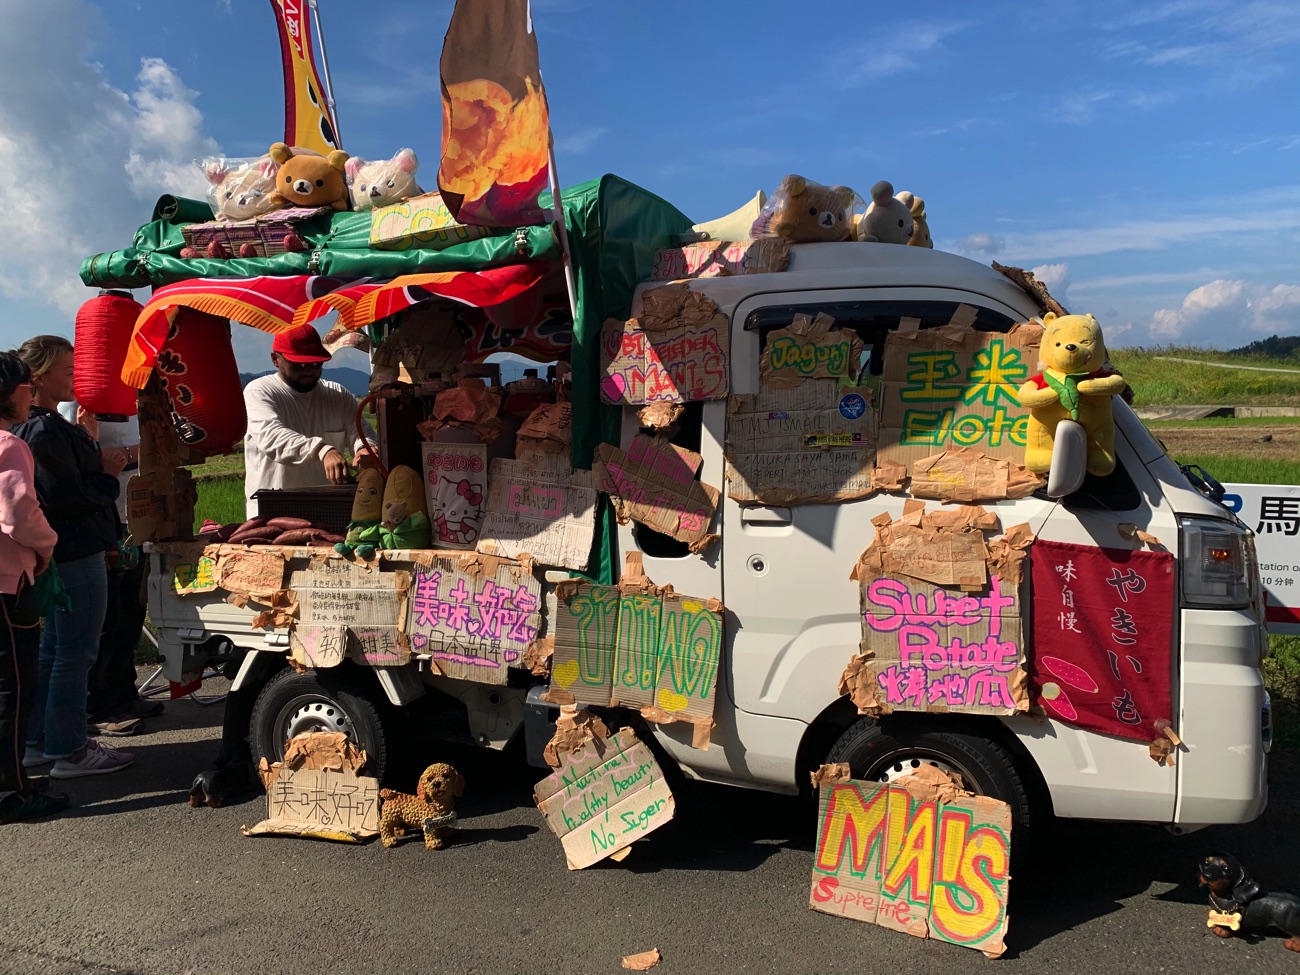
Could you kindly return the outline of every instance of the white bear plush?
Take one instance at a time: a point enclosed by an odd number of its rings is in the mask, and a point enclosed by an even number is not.
[[[415,153],[408,148],[402,148],[392,159],[369,161],[354,156],[348,159],[345,170],[353,210],[365,210],[383,207],[423,193],[414,178],[419,163]]]
[[[871,190],[872,202],[858,219],[855,225],[854,239],[859,241],[892,243],[907,245],[914,231],[914,221],[908,206],[895,197],[892,184],[883,180],[874,184]]]

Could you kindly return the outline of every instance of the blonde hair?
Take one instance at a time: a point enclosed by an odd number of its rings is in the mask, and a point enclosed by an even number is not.
[[[50,335],[38,335],[27,340],[16,350],[16,354],[27,364],[33,377],[42,375],[50,369],[64,354],[73,350],[73,344],[62,336]]]

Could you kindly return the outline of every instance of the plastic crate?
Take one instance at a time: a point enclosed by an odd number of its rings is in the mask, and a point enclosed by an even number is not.
[[[258,503],[258,514],[267,518],[284,516],[308,519],[315,525],[337,534],[345,534],[351,518],[351,511],[356,492],[356,485],[327,485],[318,487],[287,489],[260,489],[253,496]]]

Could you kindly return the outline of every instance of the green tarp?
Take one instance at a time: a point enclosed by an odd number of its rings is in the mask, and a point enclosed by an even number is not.
[[[166,196],[157,201],[153,220],[138,229],[131,247],[85,259],[80,274],[85,285],[96,288],[134,288],[155,287],[197,277],[241,277],[316,274],[328,276],[390,278],[418,272],[474,270],[532,260],[560,261],[561,252],[553,225],[525,227],[441,249],[371,250],[369,212],[326,213],[296,228],[309,245],[306,251],[265,258],[181,259],[183,225],[210,219],[210,210],[204,202]],[[618,443],[619,410],[599,403],[599,332],[607,318],[627,318],[635,285],[649,277],[655,249],[671,245],[674,237],[690,230],[691,220],[664,200],[613,174],[561,191],[578,297],[571,359],[573,371],[573,466],[588,469],[597,445],[603,441]],[[616,558],[613,516],[604,501],[590,576],[604,583],[613,582]],[[548,193],[541,198],[544,208],[552,205]]]

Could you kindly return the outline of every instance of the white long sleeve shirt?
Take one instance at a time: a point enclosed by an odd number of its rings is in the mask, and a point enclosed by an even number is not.
[[[321,379],[310,393],[297,392],[274,373],[251,381],[244,389],[248,425],[244,443],[246,472],[245,487],[247,517],[257,515],[257,502],[252,498],[255,492],[264,488],[295,488],[327,485],[322,459],[330,449],[337,449],[346,456],[350,445],[353,458],[363,447],[363,441],[356,436],[354,419],[357,403],[353,395],[339,384]],[[370,425],[362,419],[367,438],[373,445],[377,440]]]

